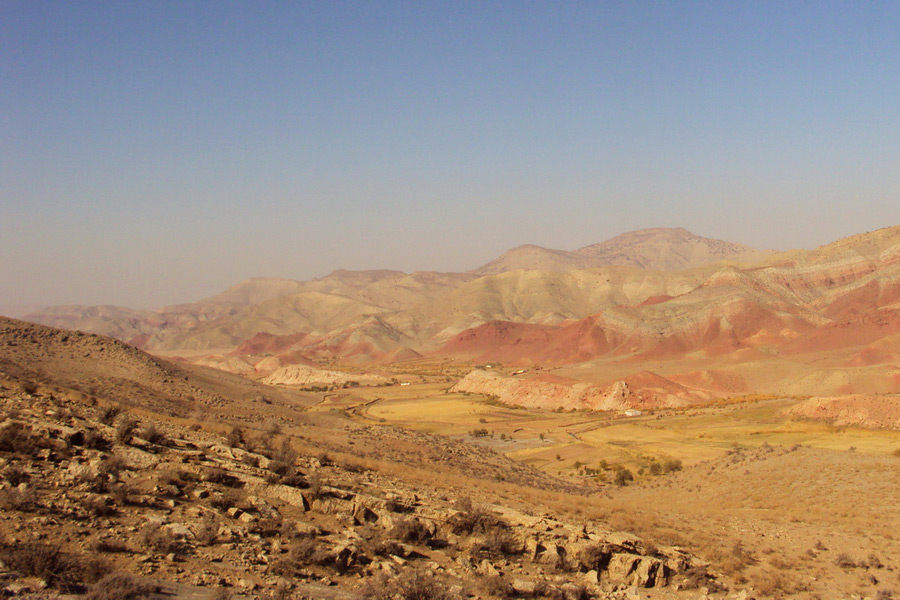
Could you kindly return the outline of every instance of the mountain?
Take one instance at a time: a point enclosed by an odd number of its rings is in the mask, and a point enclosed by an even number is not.
[[[759,251],[744,245],[698,236],[682,228],[652,228],[625,233],[603,242],[587,246],[574,251],[553,250],[532,245],[518,246],[472,272],[482,275],[494,274],[515,270],[565,271],[608,266],[630,266],[643,269],[669,271],[682,270],[722,261],[748,263],[759,262],[772,252]]]
[[[679,228],[636,231],[569,253],[526,246],[506,254],[550,267],[508,270],[495,260],[488,274],[380,271],[339,271],[307,282],[255,278],[198,303],[147,311],[110,307],[53,307],[28,316],[30,320],[112,335],[151,352],[260,377],[291,364],[314,365],[333,362],[355,365],[421,360],[540,365],[607,387],[645,369],[683,386],[721,393],[798,390],[802,393],[882,393],[898,388],[900,357],[900,226],[845,238],[815,249],[763,254],[740,245],[699,237]],[[626,265],[563,269],[566,264],[592,265],[615,261]]]

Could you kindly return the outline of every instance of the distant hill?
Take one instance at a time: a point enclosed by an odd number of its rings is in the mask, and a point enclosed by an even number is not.
[[[484,274],[381,271],[339,271],[315,280],[251,279],[206,300],[148,312],[114,307],[52,307],[27,316],[29,320],[114,336],[151,352],[260,377],[293,363],[314,366],[333,362],[359,365],[423,359],[563,367],[582,364],[608,383],[626,378],[647,363],[656,363],[652,370],[672,380],[724,393],[762,389],[814,394],[885,393],[898,389],[900,357],[900,226],[845,238],[815,249],[763,254],[742,245],[699,237],[683,229],[654,229],[632,232],[570,253],[524,246],[483,267]]]
[[[625,233],[603,242],[587,246],[574,251],[553,250],[531,245],[520,246],[505,253],[493,261],[472,271],[481,275],[495,274],[519,269],[561,271],[609,266],[631,266],[643,269],[669,271],[683,270],[721,261],[729,261],[747,263],[760,261],[772,253],[751,248],[740,244],[698,236],[682,228],[651,228]]]

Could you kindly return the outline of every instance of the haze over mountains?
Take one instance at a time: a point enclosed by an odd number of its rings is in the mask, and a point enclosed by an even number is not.
[[[653,382],[653,389],[669,388],[663,396],[700,398],[715,394],[794,392],[804,394],[870,393],[897,390],[900,376],[900,226],[845,238],[812,251],[763,252],[737,244],[697,236],[684,229],[657,228],[633,232],[571,252],[523,245],[468,273],[373,271],[336,271],[325,277],[304,282],[270,278],[250,279],[201,302],[147,311],[108,306],[55,306],[27,315],[29,321],[114,336],[148,351],[262,377],[290,364],[383,364],[413,360],[450,360],[465,364],[494,362],[556,369],[558,376],[608,386],[633,378],[627,393],[641,397],[634,375],[649,369],[669,383]],[[508,394],[508,383],[498,382],[498,395]]]

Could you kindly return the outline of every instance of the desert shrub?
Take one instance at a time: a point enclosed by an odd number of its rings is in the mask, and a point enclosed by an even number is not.
[[[195,538],[198,543],[204,546],[210,546],[215,544],[218,539],[219,521],[213,514],[206,514],[200,522],[195,534]]]
[[[104,496],[88,495],[81,499],[80,504],[86,510],[88,514],[94,517],[99,517],[112,516],[118,513],[114,505],[110,504]]]
[[[507,524],[501,519],[490,513],[483,507],[473,504],[469,498],[464,498],[456,503],[455,507],[458,512],[452,515],[448,520],[450,526],[453,533],[459,535],[476,533],[477,534],[485,533],[497,528],[506,528]]]
[[[181,550],[181,545],[175,538],[171,531],[159,523],[153,522],[145,526],[141,532],[140,539],[143,546],[150,550],[160,554],[167,554],[177,552]]]
[[[333,460],[328,453],[323,451],[318,454],[316,458],[321,466],[330,466],[334,464]]]
[[[104,459],[100,464],[98,470],[99,474],[106,476],[114,480],[118,478],[119,474],[124,470],[128,470],[128,465],[123,457],[117,454],[112,454]]]
[[[13,452],[22,455],[32,456],[45,445],[34,433],[31,426],[20,421],[8,421],[0,430],[0,451]]]
[[[168,444],[169,442],[162,430],[157,427],[154,423],[149,423],[138,432],[138,436],[152,444],[163,446]]]
[[[505,555],[517,555],[522,553],[523,549],[523,544],[509,529],[497,527],[487,531],[484,535],[484,540],[481,549],[482,551],[494,556]]]
[[[85,448],[103,451],[108,449],[110,445],[109,441],[99,432],[93,429],[86,429],[83,434],[80,445]]]
[[[242,448],[246,442],[246,436],[244,430],[239,426],[233,426],[225,436],[225,444],[230,447],[235,448]]]
[[[276,515],[260,519],[252,524],[250,528],[250,532],[265,538],[272,537],[278,535],[282,532],[284,523],[283,519],[280,515]]]
[[[893,451],[893,455],[896,457],[900,457],[900,448],[898,448]]]
[[[834,564],[840,568],[846,569],[855,568],[858,566],[856,562],[851,559],[846,553],[840,553],[834,560]]]
[[[30,478],[28,473],[18,465],[9,465],[3,470],[2,474],[3,478],[12,486],[17,486],[22,483],[27,482]]]
[[[0,508],[7,511],[34,512],[39,508],[38,496],[35,490],[32,488],[21,489],[17,488],[6,488],[0,491]]]
[[[662,467],[662,473],[669,473],[678,471],[682,470],[683,466],[681,459],[668,459],[663,462]]]
[[[275,477],[273,479],[287,485],[293,485],[297,486],[306,484],[302,476],[297,470],[295,466],[298,458],[298,453],[293,448],[289,441],[286,437],[282,442],[278,449],[272,452],[269,469]]]
[[[111,405],[101,409],[98,415],[98,420],[105,425],[111,426],[119,415],[123,410],[121,406],[117,405]]]
[[[201,476],[201,480],[208,483],[230,486],[233,480],[237,479],[229,474],[225,469],[218,467],[211,467],[204,470]]]
[[[875,596],[876,600],[893,600],[894,596],[894,591],[891,589],[880,589]]]
[[[116,572],[105,576],[94,584],[87,595],[85,600],[149,600],[153,594],[157,591],[157,587],[143,582],[128,573]]]
[[[123,444],[129,444],[131,441],[139,425],[139,421],[134,416],[125,415],[119,422],[116,428],[116,440]]]
[[[238,505],[243,501],[244,495],[238,491],[233,489],[229,489],[221,494],[214,494],[211,499],[210,504],[215,508],[224,511]]]
[[[424,544],[432,537],[432,532],[428,526],[420,520],[414,517],[412,518],[406,518],[397,520],[390,533],[391,537],[402,542]]]
[[[739,540],[732,547],[730,552],[723,553],[718,557],[718,561],[722,568],[728,573],[734,574],[744,570],[748,566],[753,564],[757,561]]]
[[[244,454],[241,458],[241,462],[246,465],[251,467],[258,468],[260,464],[259,456],[253,453],[248,452]]]
[[[329,562],[330,556],[317,540],[311,536],[294,539],[286,555],[278,559],[272,564],[271,569],[275,574],[285,577],[297,577],[302,568],[312,565],[324,565]]]
[[[616,485],[622,487],[626,485],[630,481],[634,481],[634,475],[629,469],[619,466],[615,469],[615,473],[613,481]]]
[[[116,541],[96,540],[92,545],[93,551],[99,553],[129,553],[130,551],[129,547],[124,543]]]
[[[314,474],[309,477],[307,484],[310,500],[313,500],[321,498],[325,495],[325,488],[327,484],[320,476]]]
[[[0,558],[9,569],[20,572],[25,575],[42,579],[51,587],[60,589],[64,591],[79,591],[84,580],[85,570],[85,565],[75,557],[62,551],[61,546],[31,542],[24,542],[10,545],[6,544],[0,545]]]
[[[231,591],[226,588],[218,588],[211,597],[211,600],[232,600],[233,598]]]
[[[509,581],[503,576],[496,575],[482,579],[482,585],[483,589],[489,596],[504,599],[509,599],[516,598],[518,594]]]
[[[873,553],[870,553],[867,558],[862,564],[862,566],[872,569],[881,569],[885,566],[878,556]]]
[[[661,464],[655,461],[654,461],[649,464],[648,469],[650,474],[654,476],[662,474],[663,468]]]
[[[485,428],[477,428],[470,431],[470,435],[477,438],[489,436],[489,431]]]
[[[424,570],[416,568],[408,568],[393,578],[381,575],[368,581],[358,592],[355,600],[458,600],[458,595],[454,593],[443,583],[430,573]]]

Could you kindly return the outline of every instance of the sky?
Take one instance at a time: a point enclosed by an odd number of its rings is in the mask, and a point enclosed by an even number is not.
[[[0,0],[0,308],[56,304],[110,304],[146,308],[199,300],[255,275],[309,280],[337,269],[469,270],[522,243],[571,250],[644,227],[684,227],[700,235],[771,249],[812,248],[842,237],[900,223],[900,3],[803,1],[443,2],[204,2],[200,1],[72,2]]]

